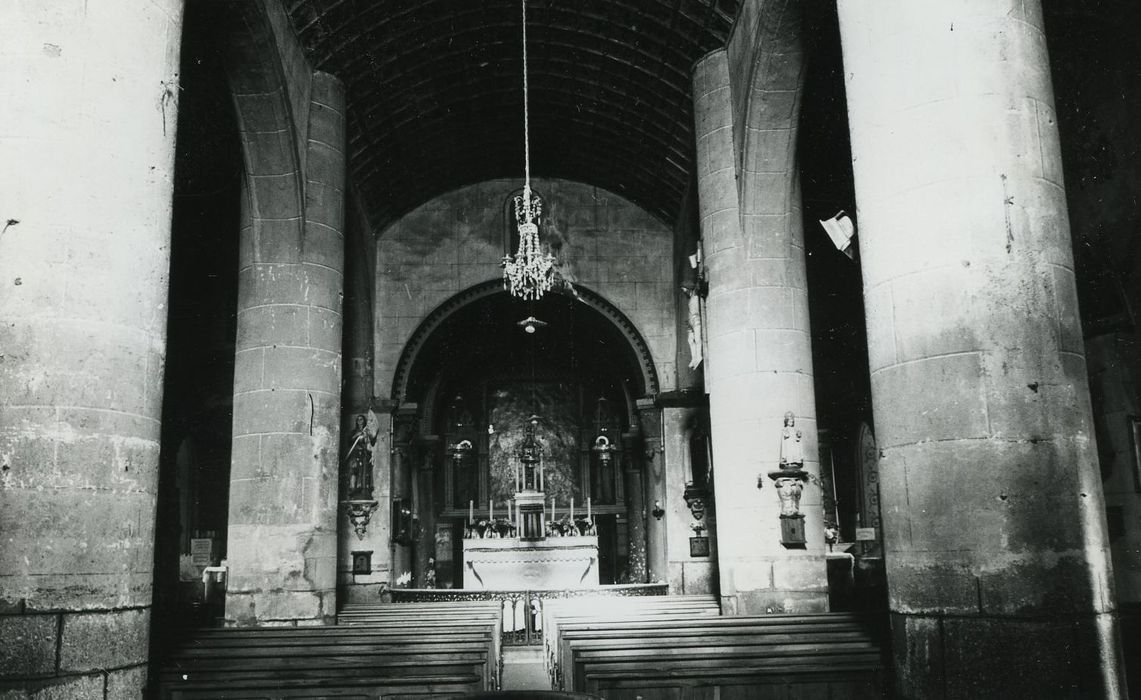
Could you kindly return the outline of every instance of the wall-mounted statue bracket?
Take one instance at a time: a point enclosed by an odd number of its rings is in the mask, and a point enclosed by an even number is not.
[[[374,500],[357,499],[344,501],[349,519],[359,539],[363,539],[372,515],[379,507],[378,501]]]

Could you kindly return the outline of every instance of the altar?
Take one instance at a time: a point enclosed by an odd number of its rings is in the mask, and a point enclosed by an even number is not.
[[[469,502],[469,514],[463,541],[462,588],[466,590],[559,590],[600,587],[598,533],[592,517],[591,502],[587,499],[585,512],[575,510],[573,496],[560,518],[553,496],[548,509],[541,446],[536,436],[537,416],[532,415],[524,429],[523,439],[518,449],[513,482],[513,496],[506,501],[506,517],[495,517],[494,501],[489,501],[486,519],[476,519],[473,503]]]
[[[592,536],[549,537],[539,540],[526,540],[518,538],[488,539],[465,539],[463,543],[463,588],[467,590],[528,590],[594,588],[599,587],[598,537]]]

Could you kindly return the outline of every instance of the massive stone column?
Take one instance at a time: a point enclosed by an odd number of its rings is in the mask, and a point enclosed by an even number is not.
[[[152,584],[153,544],[166,331],[171,212],[182,1],[161,0],[143,7],[125,1],[94,3],[84,11],[57,3],[0,3],[0,89],[6,96],[0,118],[0,334],[0,695],[48,697],[140,697],[145,683]]]
[[[225,616],[230,624],[322,623],[335,615],[341,359],[344,185],[344,96],[342,84],[330,74],[312,74],[304,180],[300,211],[295,205],[297,193],[289,184],[302,174],[273,172],[276,162],[270,155],[289,148],[290,133],[243,131],[251,186],[244,207],[240,266],[232,457],[227,555],[230,568]]]
[[[733,91],[749,90],[754,120],[763,115],[764,97],[747,86],[731,85],[726,51],[716,51],[698,62],[693,73],[701,228],[709,282],[707,335],[709,351],[706,373],[709,394],[718,520],[718,561],[723,609],[729,613],[822,611],[828,606],[820,492],[815,486],[805,486],[799,508],[805,516],[807,543],[801,547],[782,544],[781,507],[773,481],[766,475],[779,469],[783,415],[793,411],[801,432],[805,471],[817,472],[815,408],[802,239],[795,168],[785,161],[793,151],[795,128],[785,125],[783,155],[768,169],[756,153],[747,169],[746,192],[739,196],[735,162]],[[783,135],[757,133],[742,140],[760,148],[766,137],[775,142]]]
[[[1095,452],[1051,80],[1040,3],[1036,0],[953,1],[937,3],[841,0],[839,6],[858,208],[875,421],[881,456],[882,518],[900,697],[982,697],[1004,688],[1024,697],[1115,697],[1123,693],[1102,493]]]

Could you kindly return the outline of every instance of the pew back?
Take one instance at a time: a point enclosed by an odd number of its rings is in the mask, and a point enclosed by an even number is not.
[[[561,616],[552,609],[548,632],[551,648],[548,660],[555,687],[603,695],[608,698],[678,699],[715,697],[884,697],[887,690],[886,621],[878,616],[845,613],[829,614],[720,617],[655,611],[647,615],[629,614],[618,618],[577,613]]]
[[[409,698],[497,690],[499,683],[501,626],[499,612],[493,606],[457,604],[427,608],[404,604],[347,615],[346,624],[328,627],[286,627],[234,628],[195,630],[163,662],[157,678],[161,698],[172,700],[187,700],[210,697],[275,698]]]

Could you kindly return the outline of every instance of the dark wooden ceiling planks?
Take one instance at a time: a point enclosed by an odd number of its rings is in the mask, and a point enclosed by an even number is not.
[[[375,231],[432,197],[462,185],[498,177],[523,177],[523,157],[521,5],[517,0],[285,0],[294,26],[313,64],[346,82],[349,137],[349,166]],[[528,59],[530,79],[531,152],[533,176],[575,179],[622,194],[672,226],[691,175],[694,156],[690,71],[695,60],[725,43],[739,0],[531,0],[528,5]]]

